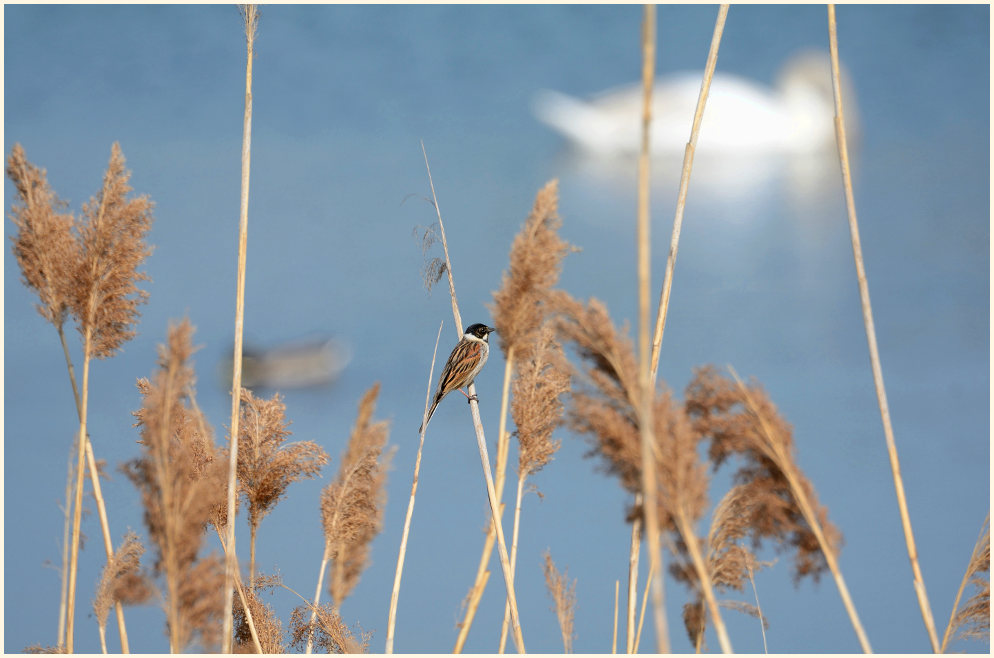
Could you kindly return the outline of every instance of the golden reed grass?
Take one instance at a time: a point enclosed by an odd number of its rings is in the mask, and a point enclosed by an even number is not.
[[[10,216],[18,231],[12,247],[26,285],[38,293],[41,303],[37,307],[41,315],[56,327],[65,356],[80,424],[76,447],[77,465],[73,480],[72,537],[68,547],[65,598],[60,610],[65,610],[64,637],[60,631],[59,646],[72,651],[75,620],[75,601],[82,501],[84,463],[88,463],[108,560],[112,560],[114,552],[95,460],[86,429],[90,359],[112,357],[133,334],[139,314],[137,308],[148,296],[137,284],[148,277],[136,270],[151,251],[144,240],[151,224],[151,202],[144,196],[129,198],[131,190],[120,147],[115,142],[100,192],[83,206],[81,219],[63,211],[66,206],[51,190],[44,171],[29,163],[22,147],[15,144],[7,163],[7,172],[17,191]],[[67,316],[72,316],[83,339],[84,359],[82,393],[78,387],[63,328]],[[129,650],[122,608],[115,603],[123,653]]]
[[[287,629],[261,596],[282,582],[255,574],[254,544],[258,525],[295,480],[315,476],[328,457],[316,444],[285,444],[289,424],[279,395],[265,401],[238,387],[228,453],[218,447],[195,398],[190,323],[171,326],[154,375],[138,383],[143,405],[136,415],[142,453],[124,467],[141,494],[153,564],[141,569],[142,545],[133,533],[113,552],[86,422],[90,360],[112,356],[133,334],[146,293],[136,285],[146,277],[137,270],[151,249],[144,242],[151,220],[151,201],[131,196],[123,156],[115,143],[102,188],[76,220],[17,145],[8,160],[7,172],[16,187],[14,252],[26,284],[38,293],[40,314],[59,332],[80,418],[75,472],[71,467],[67,489],[75,495],[68,548],[79,543],[84,461],[90,467],[108,558],[92,604],[103,651],[110,608],[117,609],[123,650],[128,650],[121,605],[144,601],[161,591],[171,649],[230,647],[231,651],[281,652],[301,648],[350,653],[367,651],[370,634],[349,629],[338,612],[367,564],[370,543],[380,529],[385,502],[386,424],[371,421],[378,386],[366,393],[336,480],[321,495],[325,553],[315,599],[293,610]],[[511,266],[493,309],[507,361],[498,444],[498,480],[493,482],[477,404],[471,406],[491,508],[491,545],[498,543],[507,593],[507,612],[519,651],[524,650],[513,590],[524,479],[546,465],[559,444],[550,438],[566,405],[568,425],[587,438],[603,469],[616,476],[634,498],[626,649],[637,653],[648,595],[661,563],[654,549],[637,630],[634,621],[638,546],[643,532],[661,535],[675,557],[670,572],[690,590],[683,617],[692,643],[700,652],[710,622],[724,650],[730,649],[718,609],[718,596],[743,589],[761,567],[752,550],[769,541],[790,552],[795,580],[831,571],[864,649],[870,650],[837,564],[841,537],[796,462],[791,429],[759,386],[721,377],[711,367],[697,370],[681,404],[667,391],[654,391],[662,330],[653,341],[646,384],[648,197],[639,203],[639,353],[596,299],[584,305],[553,289],[567,245],[558,238],[557,191],[554,181],[542,189],[511,254]],[[989,517],[972,552],[939,650],[958,639],[989,636]],[[509,408],[519,441],[518,493],[510,558],[500,523]],[[567,652],[572,650],[575,587],[545,553],[545,573]],[[828,8],[836,91],[836,123],[861,293],[865,292],[838,86],[834,7]],[[244,7],[248,53],[240,252],[244,256],[251,112],[251,63],[257,14],[254,7]],[[739,466],[734,487],[713,510],[706,538],[696,533],[707,512],[708,466],[717,468],[734,457]],[[252,538],[249,588],[243,587],[234,552],[235,495],[246,501]],[[66,552],[65,624],[56,647],[29,649],[63,652],[72,648],[77,549]],[[721,7],[681,180],[683,198],[727,6]],[[68,317],[75,319],[83,340],[83,385],[78,388],[63,329]],[[870,349],[889,449],[893,448],[867,294],[863,296]],[[462,328],[440,213],[439,228],[445,253],[425,273],[436,281],[447,273],[457,330]],[[397,590],[420,464],[419,450],[391,609],[387,648],[392,649]],[[908,546],[924,620],[931,622],[912,539]],[[683,207],[679,201],[664,292],[670,286]],[[213,524],[227,560],[207,552],[203,532]],[[906,535],[911,537],[895,450],[890,451]],[[720,606],[764,618],[757,604],[721,599]],[[327,561],[333,561],[330,604],[318,604]],[[566,369],[561,340],[575,346],[581,365]],[[647,9],[643,45],[651,53],[653,14]],[[616,580],[612,650],[616,650],[619,584]],[[488,582],[484,559],[472,595]],[[244,258],[239,265],[239,306],[244,294]],[[656,319],[665,326],[667,291]],[[225,456],[235,475],[225,482]],[[648,100],[650,75],[643,77]],[[540,234],[551,241],[538,248]],[[707,440],[707,459],[699,448]]]

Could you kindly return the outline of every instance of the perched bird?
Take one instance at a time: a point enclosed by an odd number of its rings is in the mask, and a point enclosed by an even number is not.
[[[476,323],[467,327],[462,337],[452,351],[441,373],[434,398],[424,423],[419,429],[419,434],[427,424],[439,403],[446,395],[455,390],[460,390],[470,401],[477,396],[471,397],[460,389],[469,386],[480,372],[488,359],[489,353],[488,335],[496,330],[481,323]]]

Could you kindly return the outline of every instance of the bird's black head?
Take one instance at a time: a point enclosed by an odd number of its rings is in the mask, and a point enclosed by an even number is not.
[[[487,342],[489,334],[496,331],[495,329],[484,324],[476,323],[467,327],[464,333]]]

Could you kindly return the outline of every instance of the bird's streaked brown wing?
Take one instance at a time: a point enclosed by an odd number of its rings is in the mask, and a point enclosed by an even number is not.
[[[448,393],[466,386],[469,382],[482,356],[482,344],[478,342],[462,340],[453,350],[440,377],[438,392],[439,397],[443,397]]]

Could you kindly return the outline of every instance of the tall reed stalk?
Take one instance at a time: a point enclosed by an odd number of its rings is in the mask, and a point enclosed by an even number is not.
[[[222,653],[231,653],[233,638],[233,592],[238,568],[235,531],[237,486],[238,431],[242,369],[245,282],[251,147],[252,99],[252,69],[254,54],[254,43],[258,21],[258,10],[256,5],[241,5],[240,10],[245,24],[246,46],[245,102],[243,122],[243,140],[241,160],[241,184],[235,318],[231,415],[227,493],[227,534],[225,548],[225,580]]]
[[[497,498],[487,450],[485,437],[474,382],[468,386],[472,419],[480,453],[491,511],[492,522],[497,537],[499,554],[511,613],[511,622],[516,646],[519,653],[525,653],[525,648],[518,613],[513,583],[513,577],[503,532],[500,515],[500,504]],[[450,296],[457,334],[461,337],[463,328],[455,291],[452,270],[444,228],[431,175],[426,152],[422,141],[422,148],[425,159],[433,201],[437,214],[445,258],[446,272],[449,284]]]
[[[639,558],[642,530],[641,515],[636,515],[632,522],[632,529],[629,558],[629,572],[626,611],[626,654],[634,653],[636,629],[635,624],[635,618],[637,598]],[[635,494],[634,508],[639,508],[642,504],[642,494]]]
[[[637,228],[638,298],[639,320],[639,357],[638,375],[639,395],[638,410],[640,434],[642,491],[651,565],[660,566],[659,523],[657,511],[657,491],[655,461],[653,454],[652,409],[653,394],[649,376],[649,343],[648,332],[650,261],[650,235],[649,182],[653,84],[655,59],[655,6],[647,3],[644,7],[642,30],[642,73],[643,91],[641,145],[638,163]],[[658,653],[669,653],[669,646],[662,578],[658,575],[653,581],[653,607]],[[662,568],[656,568],[657,575]]]
[[[850,170],[839,68],[835,4],[828,4],[828,24],[835,110],[835,128],[853,252],[873,378],[875,387],[905,540],[912,571],[914,588],[933,653],[940,653],[940,645],[918,558],[890,416],[880,361],[869,292],[862,252]]]
[[[396,616],[402,572],[406,555],[406,550],[418,483],[427,419],[428,408],[431,401],[433,374],[442,327],[445,322],[441,322],[439,327],[428,377],[426,396],[418,448],[414,469],[414,473],[397,562],[389,610],[386,640],[385,653],[389,654],[393,653]],[[308,646],[308,654],[311,646],[309,641]],[[320,581],[318,587],[320,592]]]
[[[488,567],[496,539],[493,525],[489,523],[475,579],[466,599],[466,610],[462,620],[458,624],[459,631],[453,653],[457,654],[461,653],[490,575]],[[503,493],[506,481],[506,466],[509,449],[510,434],[507,430],[507,419],[510,383],[513,371],[514,347],[510,346],[505,357],[505,368],[502,392],[496,462],[495,487],[497,499],[500,503],[500,515],[504,512]]]

